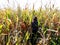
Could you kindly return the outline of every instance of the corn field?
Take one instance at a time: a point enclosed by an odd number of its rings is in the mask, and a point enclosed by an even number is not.
[[[38,19],[38,23],[39,31],[38,31],[41,36],[40,38],[37,38],[37,42],[36,40],[37,44],[38,45],[60,45],[60,10],[56,9],[54,9],[53,5],[52,8],[48,8],[46,7],[45,9],[39,8],[38,10],[34,10],[34,6],[32,9],[33,10],[31,10],[27,8],[22,10],[18,4],[17,10],[14,10],[9,7],[10,8],[0,9],[0,45],[31,45],[30,41],[27,40],[30,39],[31,33],[32,35],[31,22],[32,22],[34,17],[36,16]],[[25,26],[24,23],[21,22],[25,22],[26,23],[26,27],[23,29],[21,28],[21,24],[23,24],[23,28]]]

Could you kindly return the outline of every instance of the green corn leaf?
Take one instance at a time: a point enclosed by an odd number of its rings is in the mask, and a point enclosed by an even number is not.
[[[3,26],[4,25],[0,25],[0,30]]]

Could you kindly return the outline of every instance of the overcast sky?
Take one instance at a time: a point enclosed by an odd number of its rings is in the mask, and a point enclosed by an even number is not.
[[[9,0],[9,3],[8,2],[7,0],[0,0],[0,8],[8,7],[8,4],[9,6],[10,7],[16,9],[18,4],[20,4],[20,6],[23,10],[25,7],[26,3],[28,3],[29,10],[30,9],[31,9],[33,5],[34,2],[35,8],[36,9],[37,9],[42,5],[43,9],[46,4],[49,5],[50,5],[49,2],[51,1],[51,6],[53,3],[55,6],[55,8],[60,9],[60,0],[46,0],[42,0],[42,2],[41,4],[41,0]],[[49,7],[49,6],[48,5],[48,7]]]

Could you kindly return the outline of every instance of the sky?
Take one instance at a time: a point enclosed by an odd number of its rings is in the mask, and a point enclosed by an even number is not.
[[[0,0],[0,8],[2,9],[8,7],[12,7],[10,8],[16,9],[18,4],[20,4],[20,6],[23,10],[25,8],[26,4],[28,4],[28,8],[31,9],[33,6],[34,3],[34,9],[39,9],[37,8],[41,7],[42,4],[42,9],[43,7],[44,9],[46,4],[48,8],[50,5],[50,1],[51,1],[51,5],[54,4],[55,6],[55,8],[60,9],[60,0],[42,0],[43,1],[40,0]],[[9,1],[9,3],[7,2]]]

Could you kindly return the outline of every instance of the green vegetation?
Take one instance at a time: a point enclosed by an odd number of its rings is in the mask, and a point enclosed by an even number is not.
[[[26,22],[27,25],[31,25],[31,23],[33,21],[34,16],[37,16],[38,19],[38,25],[43,28],[42,29],[43,29],[43,35],[45,35],[45,36],[42,37],[46,37],[46,34],[49,33],[50,36],[49,37],[47,37],[49,40],[46,45],[50,44],[49,45],[60,45],[60,10],[57,10],[57,9],[51,8],[51,9],[50,8],[42,9],[42,8],[39,8],[39,10],[34,10],[34,8],[32,10],[30,10],[28,8],[21,10],[20,7],[18,6],[17,10],[14,10],[10,8],[7,8],[3,10],[3,9],[0,9],[0,36],[3,33],[8,35],[10,33],[11,30],[15,31],[14,30],[19,30],[20,32],[21,28],[19,27],[20,25],[19,24],[20,21],[23,20],[23,22]],[[25,38],[24,38],[26,41],[25,43],[26,43],[29,37],[30,34],[29,34],[29,32],[26,32],[26,35]],[[19,45],[19,43],[18,43],[18,39],[22,40],[20,38],[24,36],[22,36],[18,38],[16,38],[17,42],[16,45]],[[52,33],[51,31],[47,31],[47,29],[51,29],[51,30],[54,30]],[[10,45],[8,44],[10,42],[10,40],[7,42],[7,45]],[[54,31],[57,31],[57,32],[53,33]],[[10,38],[7,38],[10,39]],[[28,28],[28,27],[27,27]],[[20,29],[19,28],[20,28]],[[27,37],[27,38],[26,37]],[[25,38],[26,38],[26,39]],[[42,39],[43,39],[43,38]],[[1,39],[0,39],[1,40]],[[0,42],[1,43],[1,42]],[[22,45],[22,44],[21,44]],[[45,45],[45,44],[44,44]]]

